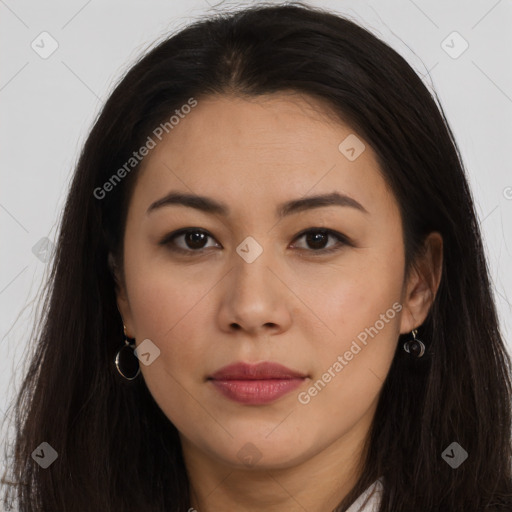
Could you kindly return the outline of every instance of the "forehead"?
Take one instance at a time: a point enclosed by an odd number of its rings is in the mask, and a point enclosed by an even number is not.
[[[338,120],[326,104],[307,96],[282,93],[248,98],[225,96],[212,96],[199,99],[197,105],[170,130],[143,161],[135,187],[134,200],[145,202],[146,206],[171,190],[214,196],[226,201],[242,201],[240,205],[250,206],[246,201],[251,196],[252,205],[301,197],[306,195],[338,191],[352,196],[371,211],[375,204],[391,194],[382,176],[373,150],[351,127]],[[346,157],[347,144],[357,151],[355,159]]]

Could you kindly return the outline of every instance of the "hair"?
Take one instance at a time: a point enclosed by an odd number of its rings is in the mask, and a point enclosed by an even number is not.
[[[114,365],[115,354],[124,342],[122,322],[116,303],[116,280],[108,254],[123,276],[123,240],[128,206],[140,163],[101,200],[94,195],[171,114],[190,100],[228,94],[246,98],[285,92],[317,99],[338,119],[367,141],[377,156],[379,169],[399,204],[403,228],[406,274],[413,267],[427,234],[435,230],[443,236],[443,259],[441,279],[435,298],[418,335],[428,347],[426,355],[414,361],[403,351],[401,334],[367,439],[359,480],[335,510],[342,512],[379,476],[385,479],[379,512],[484,511],[512,510],[511,365],[498,322],[480,230],[460,153],[436,94],[430,91],[402,56],[357,23],[316,7],[297,2],[285,5],[262,4],[197,20],[147,51],[120,80],[95,121],[78,160],[63,213],[50,274],[44,293],[44,308],[33,338],[33,354],[14,404],[16,437],[13,443],[11,477],[3,502],[9,507],[16,498],[19,511],[187,511],[189,506],[188,479],[177,430],[159,408],[141,377],[129,382],[119,375]],[[57,460],[44,470],[30,456],[44,440],[58,452]],[[456,470],[443,460],[442,452],[456,441],[469,455]]]

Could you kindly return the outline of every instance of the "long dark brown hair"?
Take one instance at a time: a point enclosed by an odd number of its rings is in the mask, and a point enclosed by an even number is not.
[[[344,511],[379,475],[385,483],[380,512],[481,511],[512,510],[511,403],[511,366],[497,318],[477,217],[459,151],[438,100],[400,55],[368,31],[343,17],[298,2],[286,5],[262,4],[201,19],[156,45],[128,71],[116,87],[97,118],[80,155],[62,217],[49,279],[42,299],[44,308],[29,345],[34,348],[13,410],[15,435],[8,471],[3,477],[6,507],[15,505],[20,512],[142,511],[185,512],[189,506],[188,481],[177,430],[157,405],[141,377],[131,382],[121,379],[112,362],[123,342],[122,321],[116,306],[115,280],[107,259],[110,251],[122,270],[122,244],[127,210],[138,165],[101,200],[94,193],[141,147],[156,127],[190,99],[229,93],[249,97],[290,90],[322,100],[336,117],[350,126],[375,150],[383,174],[400,205],[405,243],[406,270],[410,269],[426,235],[437,230],[445,240],[441,282],[429,315],[417,334],[427,346],[427,355],[413,363],[403,349],[401,335],[368,437],[360,479],[336,510]],[[55,462],[43,470],[30,455],[44,441],[59,453]],[[441,455],[455,441],[469,456],[456,470]]]

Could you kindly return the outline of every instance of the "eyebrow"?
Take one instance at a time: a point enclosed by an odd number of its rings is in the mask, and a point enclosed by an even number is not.
[[[349,196],[336,192],[332,193],[310,196],[285,202],[279,205],[276,210],[276,217],[281,218],[296,213],[315,208],[333,206],[351,207],[366,214],[370,213],[359,202]],[[227,217],[230,213],[228,206],[212,198],[193,194],[178,192],[170,192],[165,196],[152,203],[147,210],[146,215],[165,206],[175,205],[179,205],[196,209],[209,214],[221,215]]]

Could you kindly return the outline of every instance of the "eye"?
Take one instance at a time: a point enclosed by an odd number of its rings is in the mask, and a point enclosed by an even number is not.
[[[208,239],[213,237],[205,231],[199,228],[185,228],[165,236],[159,244],[169,246],[170,250],[180,253],[189,254],[194,252],[199,253],[208,248],[206,244]],[[335,231],[324,228],[311,228],[297,235],[294,240],[298,240],[304,238],[307,244],[312,248],[309,252],[315,252],[323,254],[334,252],[338,250],[345,245],[351,245],[347,237]],[[338,242],[330,247],[325,247],[330,236]],[[175,242],[181,239],[181,245]]]
[[[169,245],[171,250],[182,253],[200,252],[206,248],[208,248],[205,244],[206,240],[211,237],[207,232],[199,228],[186,228],[170,234],[165,237],[160,243],[162,245]],[[176,244],[175,240],[181,239],[186,246]]]
[[[313,250],[308,252],[316,252],[324,254],[335,252],[345,245],[350,245],[348,239],[342,234],[332,230],[323,228],[311,228],[297,236],[296,240],[303,238],[309,246],[313,247]],[[329,247],[325,247],[330,236],[338,242]]]

